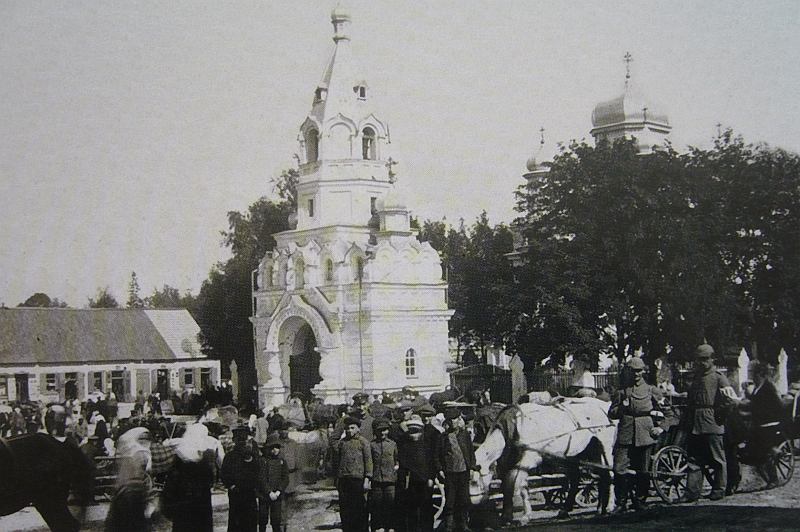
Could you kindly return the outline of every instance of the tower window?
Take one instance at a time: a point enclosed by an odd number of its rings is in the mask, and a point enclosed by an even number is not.
[[[376,205],[377,201],[377,197],[371,197],[370,200],[370,211],[371,215],[375,215],[377,211],[377,207]]]
[[[308,216],[313,218],[314,216],[314,199],[308,199]]]
[[[306,160],[309,164],[318,161],[319,134],[317,130],[313,128],[307,130],[305,134]]]
[[[366,86],[362,85],[356,85],[358,86],[354,87],[354,91],[359,99],[364,100],[366,99]]]
[[[255,269],[252,273],[252,290],[255,291],[259,289],[259,271]]]
[[[334,267],[332,259],[327,259],[325,263],[325,278],[326,282],[333,282],[334,274]]]
[[[315,103],[321,102],[325,100],[326,93],[326,89],[322,88],[323,87],[318,87],[315,92],[314,104]]]
[[[354,270],[355,280],[360,282],[363,280],[364,270],[364,260],[362,256],[357,256],[354,260]]]
[[[270,265],[266,267],[265,271],[264,280],[265,286],[270,287],[271,287],[273,283],[272,284],[273,269],[272,265]]]
[[[376,136],[375,132],[372,128],[368,127],[363,129],[362,134],[362,158],[365,160],[375,160],[376,158],[375,148],[376,142]]]
[[[405,357],[405,369],[406,377],[416,377],[416,353],[413,348],[409,348],[406,352]]]

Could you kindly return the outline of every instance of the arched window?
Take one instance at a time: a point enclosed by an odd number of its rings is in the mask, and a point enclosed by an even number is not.
[[[317,130],[312,127],[305,132],[306,161],[310,163],[318,161],[319,134]]]
[[[333,262],[330,258],[325,261],[325,282],[332,283],[334,279],[334,266]]]
[[[376,135],[374,129],[367,127],[362,130],[362,158],[365,160],[376,160],[376,155],[375,151],[376,147]]]
[[[295,289],[302,289],[304,286],[304,270],[305,266],[302,258],[297,258],[294,265],[295,275]]]
[[[416,377],[416,353],[413,348],[409,348],[406,352],[405,357],[405,371],[406,377]]]
[[[273,284],[273,267],[272,265],[268,265],[265,269],[264,277],[263,281],[265,286],[270,288]]]

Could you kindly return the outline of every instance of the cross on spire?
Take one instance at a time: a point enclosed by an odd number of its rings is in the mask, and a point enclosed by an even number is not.
[[[545,129],[544,127],[540,127],[540,131],[539,129],[540,135],[540,147],[543,147],[545,143],[544,135]]]
[[[631,62],[633,62],[633,57],[629,51],[625,53],[623,58],[626,68],[625,84],[627,88],[627,86],[631,77]]]

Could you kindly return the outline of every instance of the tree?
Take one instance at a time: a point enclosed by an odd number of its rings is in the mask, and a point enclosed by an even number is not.
[[[482,359],[486,362],[487,348],[491,345],[504,346],[514,323],[509,298],[513,288],[513,271],[506,255],[514,250],[511,230],[504,225],[490,226],[487,214],[483,212],[467,232],[462,219],[457,230],[447,226],[445,221],[425,221],[420,234],[420,240],[429,241],[433,248],[440,252],[448,281],[448,305],[456,311],[450,321],[450,336],[458,340],[459,346],[477,343],[480,348]]]
[[[149,308],[186,308],[191,312],[195,310],[196,302],[196,298],[192,295],[190,291],[186,291],[182,296],[178,289],[165,284],[161,290],[154,289],[152,294],[144,299],[144,307]]]
[[[222,232],[223,245],[231,250],[232,258],[213,266],[196,299],[194,316],[201,328],[204,339],[214,357],[219,359],[226,365],[236,359],[240,374],[240,388],[249,392],[257,382],[254,362],[253,333],[250,318],[252,314],[252,294],[251,277],[266,252],[271,250],[277,245],[271,234],[289,229],[288,216],[296,209],[296,196],[297,170],[283,171],[275,184],[282,201],[276,202],[264,197],[253,203],[245,213],[234,211],[228,212],[228,230]]]
[[[88,308],[118,308],[119,304],[115,297],[111,294],[108,286],[104,287],[98,289],[95,298],[88,298]]]
[[[68,306],[66,302],[62,302],[57,298],[51,299],[46,293],[37,292],[18,305],[18,307],[31,307],[54,308],[67,308]]]
[[[530,182],[518,192],[518,227],[526,239],[525,260],[515,274],[520,288],[515,298],[522,318],[512,341],[534,361],[548,356],[583,355],[595,361],[599,352],[612,352],[621,358],[641,348],[649,358],[669,353],[675,360],[687,360],[698,343],[709,340],[722,353],[747,345],[767,346],[773,358],[780,344],[792,352],[797,350],[798,288],[800,177],[798,156],[763,146],[749,146],[729,131],[720,134],[711,150],[694,149],[680,155],[669,147],[641,157],[631,141],[600,142],[596,147],[574,143],[556,157],[548,174]]]
[[[135,271],[131,271],[131,278],[128,287],[128,293],[127,308],[141,308],[145,305],[139,294],[140,288],[138,283],[138,279]]]

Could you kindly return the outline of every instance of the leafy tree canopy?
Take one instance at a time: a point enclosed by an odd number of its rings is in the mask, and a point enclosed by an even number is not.
[[[88,298],[88,308],[119,308],[119,304],[115,297],[111,293],[109,287],[98,288],[95,298]]]

